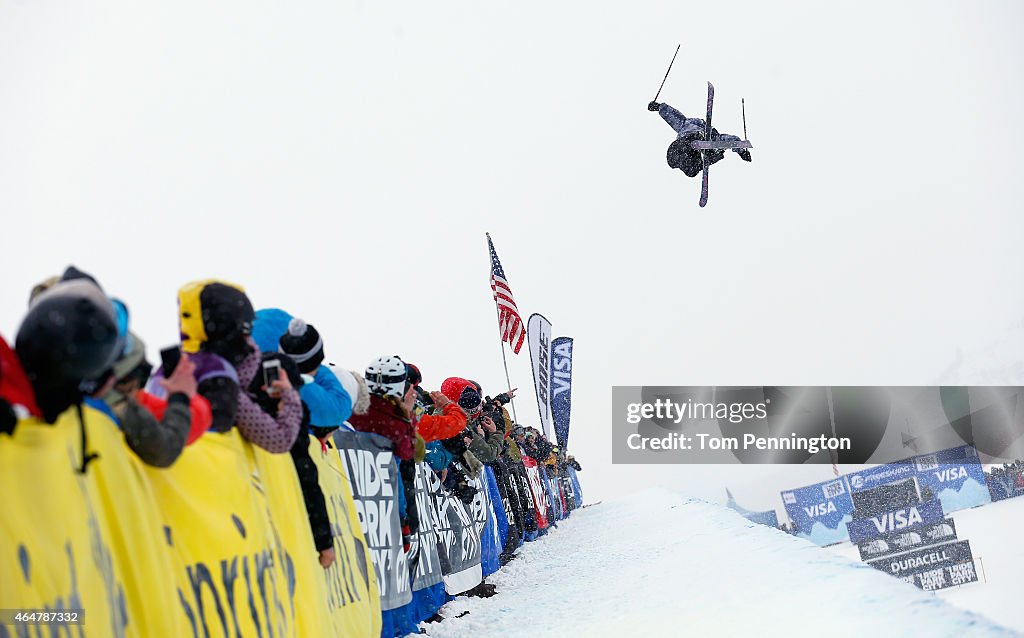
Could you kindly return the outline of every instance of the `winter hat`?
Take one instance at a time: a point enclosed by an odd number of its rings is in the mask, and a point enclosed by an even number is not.
[[[125,351],[119,359],[114,363],[113,372],[116,379],[120,380],[127,376],[145,361],[145,344],[135,333],[129,332]]]
[[[280,345],[280,337],[288,332],[288,326],[293,316],[280,308],[264,308],[256,311],[251,335],[257,346],[263,352],[272,352],[277,351]]]
[[[365,371],[365,378],[370,393],[379,396],[392,396],[402,400],[405,393],[407,374],[406,364],[396,356],[383,356],[377,358],[368,365]]]
[[[288,330],[279,340],[279,351],[289,356],[297,365],[300,371],[307,374],[313,372],[324,360],[323,341],[316,329],[311,325],[299,318],[292,318],[289,323]]]
[[[353,408],[352,409],[354,414],[364,414],[368,411],[370,401],[369,397],[370,393],[366,383],[362,376],[354,372],[341,368],[331,367],[342,386],[351,399]]]
[[[219,346],[211,349],[218,354],[226,348],[236,354],[245,349],[246,338],[251,334],[255,314],[250,301],[241,286],[214,280],[188,283],[178,291],[179,320],[183,351],[193,354],[212,345]]]
[[[456,403],[464,410],[468,412],[475,410],[479,407],[481,400],[480,394],[472,384],[466,379],[455,377],[450,377],[443,382],[441,386],[441,392],[450,400]]]
[[[691,144],[697,137],[690,137],[678,138],[671,143],[667,150],[667,162],[670,167],[674,169],[678,168],[684,172],[688,177],[694,177],[703,170],[703,159],[700,151],[692,148]]]
[[[79,401],[82,395],[77,386],[84,380],[96,378],[109,369],[120,352],[116,318],[113,306],[101,289],[93,282],[85,278],[60,282],[37,296],[18,330],[15,349],[33,388],[44,419],[51,424],[67,408]]]

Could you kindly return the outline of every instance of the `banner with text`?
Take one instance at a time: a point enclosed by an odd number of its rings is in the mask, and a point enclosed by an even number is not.
[[[786,510],[797,531],[797,536],[802,537],[822,546],[838,543],[849,539],[847,526],[853,519],[854,506],[844,478],[839,478],[792,490],[782,492],[782,498]]]
[[[857,543],[908,528],[916,525],[938,523],[944,519],[944,513],[940,501],[935,499],[901,508],[866,518],[859,518],[849,522],[847,526],[851,542]]]
[[[535,313],[530,316],[527,326],[527,331],[531,361],[540,420],[544,436],[549,440],[555,440],[552,424],[551,393],[550,388],[551,354],[551,323],[542,315]]]
[[[358,517],[372,556],[379,588],[382,611],[396,609],[410,603],[412,595],[407,557],[404,549],[398,505],[399,474],[390,439],[374,434],[339,430],[332,437],[342,457],[347,477],[352,487]]]
[[[552,343],[551,352],[550,403],[558,445],[567,448],[570,428],[571,402],[572,367],[573,339],[569,337],[557,337]]]

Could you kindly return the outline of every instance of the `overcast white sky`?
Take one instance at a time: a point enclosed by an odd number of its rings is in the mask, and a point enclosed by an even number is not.
[[[378,354],[398,354],[422,366],[428,386],[452,374],[476,378],[492,393],[504,387],[484,231],[491,232],[523,316],[542,311],[557,334],[576,337],[571,447],[585,467],[584,488],[590,501],[658,482],[710,497],[730,483],[747,507],[775,506],[779,490],[828,477],[829,468],[737,472],[736,468],[620,467],[609,463],[612,384],[915,384],[932,382],[954,357],[1022,324],[1022,244],[1024,45],[1020,2],[723,2],[598,3],[352,2],[66,2],[0,0],[0,331],[12,342],[32,284],[71,262],[96,274],[109,292],[126,300],[151,356],[176,338],[175,292],[186,281],[214,276],[244,284],[257,307],[278,306],[304,317],[324,333],[329,358],[358,370]],[[674,133],[647,109],[677,42],[683,46],[660,99],[702,118],[707,80],[716,83],[716,128],[742,135],[739,98],[746,97],[752,165],[730,155],[712,170],[710,204],[698,209],[699,182],[667,168],[663,155]],[[510,361],[513,385],[532,386],[526,349]],[[519,420],[536,423],[536,406],[527,392],[517,404]]]

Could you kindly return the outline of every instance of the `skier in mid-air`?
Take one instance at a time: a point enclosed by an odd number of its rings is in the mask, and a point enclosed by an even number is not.
[[[695,177],[703,171],[705,153],[710,165],[724,159],[724,150],[716,149],[702,151],[692,148],[692,142],[704,139],[705,120],[685,117],[681,112],[666,103],[653,101],[648,104],[648,110],[657,112],[677,132],[677,137],[667,148],[667,164],[674,169],[679,168],[689,177]],[[712,127],[711,141],[743,141],[738,136],[720,133]],[[732,150],[748,163],[752,160],[749,149],[737,148]]]

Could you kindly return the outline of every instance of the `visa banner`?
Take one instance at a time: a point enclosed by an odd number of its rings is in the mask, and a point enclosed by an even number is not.
[[[973,507],[991,502],[991,497],[987,486],[984,472],[977,451],[973,446],[966,445],[941,451],[933,454],[916,456],[913,460],[918,483],[923,493],[928,492],[941,501],[943,509],[947,513]]]
[[[782,492],[782,498],[786,510],[797,531],[797,536],[808,539],[821,546],[839,543],[850,538],[846,527],[853,519],[854,506],[844,477],[835,479],[796,489]]]
[[[941,504],[937,499],[865,518],[851,521],[847,526],[851,542],[857,543],[918,525],[923,524],[938,523],[944,519],[944,514]]]

